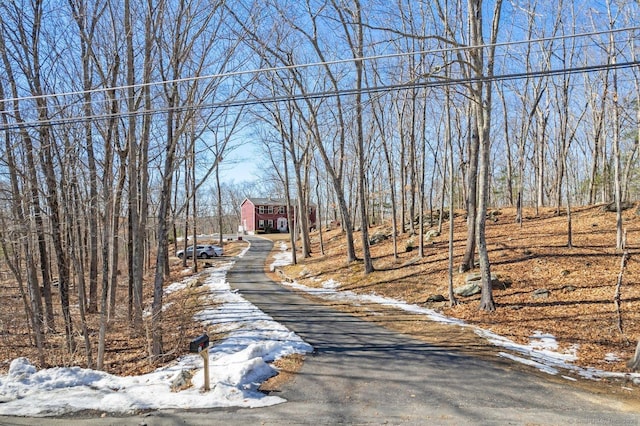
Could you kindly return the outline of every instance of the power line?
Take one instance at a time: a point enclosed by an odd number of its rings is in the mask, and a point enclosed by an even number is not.
[[[129,85],[65,92],[50,94],[36,95],[3,99],[7,103],[53,98],[79,96],[87,94],[103,93],[110,91],[125,91],[131,89],[137,89],[168,84],[176,84],[204,80],[221,79],[240,76],[275,72],[352,63],[354,58],[273,67],[247,70],[241,70],[201,76],[188,77]],[[492,47],[507,47],[525,44],[533,44],[575,38],[590,37],[614,34],[624,32],[640,31],[640,26],[621,28],[546,37],[524,40],[520,40],[473,46],[456,46],[445,48],[418,51],[404,52],[367,56],[362,58],[363,61],[372,61],[397,58],[416,55],[426,56],[447,53],[452,53],[479,48],[484,49]]]
[[[165,107],[151,110],[131,111],[126,111],[115,114],[102,114],[90,116],[83,116],[44,120],[40,120],[4,125],[0,125],[0,131],[21,129],[44,126],[57,126],[65,124],[75,124],[89,121],[128,117],[132,115],[141,116],[163,114],[169,111],[180,112],[248,106],[277,103],[305,99],[318,99],[354,95],[358,89],[348,89],[321,91],[317,92],[255,98],[250,98],[195,105],[186,105],[169,108]],[[479,82],[493,82],[533,78],[539,78],[555,76],[588,73],[616,69],[626,69],[640,66],[640,61],[632,61],[623,63],[594,65],[564,69],[557,69],[497,75],[490,78],[481,77],[477,78],[466,78],[442,80],[415,80],[410,82],[367,87],[359,91],[364,94],[371,94],[419,88],[432,88],[459,85],[466,85]],[[434,76],[424,76],[432,78]]]

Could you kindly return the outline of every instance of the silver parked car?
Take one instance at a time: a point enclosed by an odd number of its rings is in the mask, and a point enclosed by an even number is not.
[[[223,248],[215,245],[196,245],[196,257],[202,259],[206,259],[214,257],[218,257],[223,255]],[[186,257],[191,258],[193,254],[193,246],[189,245],[186,251]],[[184,258],[185,254],[184,250],[179,250],[176,254],[179,258]]]

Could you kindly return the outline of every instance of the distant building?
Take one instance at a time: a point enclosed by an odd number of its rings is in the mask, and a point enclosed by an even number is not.
[[[246,198],[241,205],[241,216],[240,231],[251,235],[256,233],[277,232],[289,233],[287,217],[287,204],[285,199],[259,198]],[[309,227],[314,229],[316,221],[316,207],[313,205],[309,205]],[[296,207],[292,204],[290,213],[292,221],[295,223],[296,217]]]

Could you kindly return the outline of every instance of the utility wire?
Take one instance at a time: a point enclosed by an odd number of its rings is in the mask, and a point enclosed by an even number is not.
[[[193,82],[201,80],[221,79],[246,75],[251,75],[334,65],[349,64],[353,62],[354,58],[282,66],[247,70],[241,70],[201,76],[197,76],[120,86],[57,93],[34,96],[28,96],[3,99],[7,103],[29,101],[39,99],[69,97],[113,91],[122,91],[164,85]],[[466,45],[428,50],[405,52],[367,56],[362,58],[364,62],[418,55],[423,56],[450,53],[480,48],[484,49],[492,47],[508,47],[526,44],[533,44],[575,38],[590,37],[627,32],[640,31],[640,26],[634,26],[621,28],[546,37],[534,39],[520,40],[473,46]]]
[[[249,98],[202,104],[177,106],[171,108],[165,107],[151,110],[125,111],[114,114],[101,114],[89,116],[81,116],[43,120],[37,120],[11,124],[0,124],[0,131],[13,130],[44,126],[56,126],[67,124],[83,123],[88,121],[103,120],[132,116],[141,116],[163,114],[169,111],[182,112],[200,110],[240,107],[284,102],[293,100],[310,99],[318,99],[354,95],[358,89],[342,89],[305,93],[257,98]],[[640,67],[640,60],[622,63],[594,65],[579,67],[497,75],[490,78],[478,78],[440,79],[433,75],[425,75],[423,80],[419,79],[410,82],[367,87],[360,89],[362,94],[371,94],[419,88],[431,88],[458,85],[467,85],[480,82],[493,82],[564,75],[587,73],[616,69],[626,69],[634,67]]]

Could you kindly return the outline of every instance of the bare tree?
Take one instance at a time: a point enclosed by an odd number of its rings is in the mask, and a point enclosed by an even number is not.
[[[621,169],[621,154],[620,141],[621,125],[618,86],[618,73],[615,66],[611,72],[612,81],[611,86],[613,124],[613,141],[614,195],[614,199],[616,210],[616,250],[624,250],[624,245],[622,212]],[[617,65],[617,47],[614,38],[613,32],[610,32],[609,37],[608,51],[609,61],[612,65]],[[607,3],[607,12],[610,26],[613,28],[617,19],[613,14],[610,0]]]
[[[89,235],[89,303],[88,308],[89,312],[97,312],[98,285],[98,181],[93,136],[93,126],[91,120],[85,120],[84,125],[84,137],[86,141],[87,161],[89,172]],[[92,52],[91,52],[95,27],[100,14],[104,11],[106,4],[95,4],[92,10],[84,0],[68,0],[74,19],[78,27],[82,68],[82,87],[84,107],[84,116],[89,117],[93,116],[92,97],[93,80],[91,70]]]
[[[191,75],[201,75],[213,59],[206,52],[214,51],[213,46],[220,41],[217,37],[221,28],[223,5],[219,3],[207,9],[205,14],[197,19],[192,19],[199,6],[199,2],[183,1],[176,10],[160,8],[160,18],[155,22],[154,37],[157,44],[167,47],[159,52],[159,69],[163,82],[163,95],[166,101],[165,145],[162,152],[164,157],[161,175],[161,188],[157,218],[157,245],[153,292],[151,335],[152,339],[152,356],[157,357],[163,354],[162,307],[164,278],[168,270],[168,238],[172,183],[177,162],[176,153],[179,141],[185,138],[193,143],[203,131],[193,131],[194,128],[206,129],[209,122],[216,115],[211,114],[204,119],[196,114],[197,108],[181,109],[180,105],[201,105],[215,96],[217,87],[221,84],[219,79],[211,78],[207,82],[194,81],[184,88],[180,81],[186,72]],[[215,58],[216,66],[226,67],[238,42],[232,42],[226,46],[219,46],[220,55]],[[216,146],[215,157],[210,171],[216,170],[221,159],[227,138],[224,143]]]
[[[321,16],[311,9],[311,4],[306,4],[304,11],[309,19],[309,28],[302,27],[283,10],[280,5],[276,5],[277,11],[280,15],[283,23],[287,25],[304,39],[320,61],[322,67],[331,87],[336,93],[334,115],[337,121],[336,132],[337,146],[332,147],[330,142],[331,138],[323,136],[320,121],[316,115],[316,107],[311,96],[301,96],[302,100],[306,106],[307,113],[311,113],[311,117],[301,116],[301,120],[307,128],[327,171],[334,189],[345,235],[347,248],[347,262],[353,262],[356,258],[353,236],[353,220],[348,205],[344,187],[343,176],[346,159],[346,124],[345,120],[346,116],[343,110],[343,100],[340,91],[338,76],[326,59],[327,52],[322,48],[318,30],[318,21]],[[280,65],[285,66],[290,73],[291,81],[296,89],[303,95],[311,91],[306,86],[299,71],[295,69],[295,65],[293,52],[285,50],[280,47],[283,43],[270,44],[268,39],[263,37],[255,30],[248,27],[236,11],[229,11],[234,18],[242,27],[244,36],[254,50],[263,56],[267,54],[278,61]],[[334,154],[329,150],[334,149]]]
[[[32,227],[24,212],[17,164],[14,154],[14,148],[11,143],[11,137],[8,126],[3,133],[6,159],[8,168],[10,172],[11,188],[11,208],[13,216],[17,219],[17,237],[13,241],[21,242],[14,245],[11,251],[7,249],[6,238],[2,238],[3,253],[14,276],[17,280],[23,302],[25,306],[26,320],[30,323],[32,333],[38,352],[38,361],[41,365],[45,365],[45,354],[44,349],[45,341],[42,304],[35,263],[30,232]],[[19,124],[22,120],[17,99],[17,88],[15,84],[6,52],[4,37],[4,25],[0,25],[0,29],[3,30],[0,34],[0,50],[4,67],[10,82],[11,92],[14,100],[12,105],[15,119]],[[1,121],[4,125],[8,125],[9,119],[5,102],[6,96],[4,86],[0,81],[0,111]],[[27,292],[24,291],[20,257],[20,250],[24,255],[24,266],[26,270]],[[20,132],[20,141],[28,136],[23,128]],[[14,252],[15,261],[9,261],[9,252]],[[8,229],[4,225],[2,229]],[[3,23],[1,16],[0,23]]]
[[[445,94],[446,116],[445,127],[446,149],[447,153],[449,177],[448,181],[449,187],[449,224],[448,235],[449,239],[448,254],[448,294],[450,306],[455,306],[457,303],[453,287],[454,258],[454,174],[454,158],[452,138],[451,123],[452,119],[450,110],[451,106],[450,92],[449,87],[445,87]],[[441,216],[444,214],[441,210]]]
[[[332,0],[333,6],[338,15],[351,51],[354,63],[356,77],[355,82],[356,138],[356,149],[358,162],[358,193],[360,209],[361,227],[361,233],[364,267],[364,274],[372,273],[374,269],[371,257],[369,242],[369,225],[367,207],[367,199],[365,152],[362,91],[363,77],[364,38],[361,6],[359,0],[353,0],[351,7],[345,7],[338,5],[336,1]],[[353,28],[349,28],[352,21]]]
[[[30,195],[29,202],[29,209],[32,213],[34,229],[37,240],[40,273],[42,278],[42,293],[36,275],[32,273],[28,273],[28,280],[34,320],[38,327],[34,331],[36,335],[36,341],[40,344],[46,320],[46,325],[51,331],[55,331],[53,308],[51,294],[51,275],[48,251],[46,242],[42,207],[40,203],[40,186],[38,182],[36,159],[33,139],[26,127],[20,127],[20,135],[24,148],[26,162],[25,166],[28,182],[26,190]],[[18,101],[19,97],[18,86],[14,69],[8,55],[9,49],[26,54],[25,60],[31,56],[28,33],[29,29],[24,27],[25,23],[21,18],[22,11],[17,9],[17,5],[2,4],[0,16],[0,27],[2,31],[0,38],[0,45],[5,73],[13,98],[13,108],[16,122],[22,123],[21,106]],[[28,252],[27,265],[33,265],[35,253]],[[17,64],[21,69],[30,70],[30,63]],[[46,318],[43,314],[42,302],[43,294],[45,300]],[[10,38],[14,34],[20,34],[20,37]],[[19,25],[13,22],[17,20],[24,25]],[[12,18],[12,23],[7,22],[8,18]],[[16,54],[18,58],[23,54]]]
[[[387,175],[389,180],[389,190],[391,206],[392,237],[393,241],[393,251],[394,261],[398,262],[398,251],[397,240],[399,229],[397,221],[398,215],[396,188],[396,173],[394,168],[395,162],[395,158],[393,154],[391,139],[388,134],[385,110],[382,97],[376,97],[372,99],[372,111],[373,119],[380,135],[385,162]]]
[[[480,84],[478,88],[469,87],[470,98],[466,107],[468,111],[468,132],[465,147],[467,160],[464,165],[463,176],[466,176],[464,188],[467,219],[467,233],[464,256],[459,266],[459,272],[464,272],[474,268],[476,246],[478,239],[477,233],[478,203],[478,173],[480,140],[478,120],[478,113],[482,111],[483,91],[477,92],[484,87]],[[468,79],[476,77],[478,73],[482,74],[484,69],[483,57],[478,48],[466,52],[467,59],[461,50],[456,51],[456,61],[461,64],[469,64],[461,68],[462,75]],[[444,43],[455,46],[466,44],[457,40],[457,27],[448,23],[453,19],[448,16],[449,11],[448,2],[442,4],[439,0],[435,5],[437,9],[437,15],[442,22],[447,22],[444,29]],[[469,46],[480,45],[482,41],[482,28],[474,34],[471,24],[482,27],[481,10],[479,10],[477,15],[473,15],[473,10],[481,6],[470,0],[467,4],[469,28]],[[476,58],[468,58],[475,53]],[[472,40],[472,36],[480,39]],[[477,109],[479,104],[481,110]]]
[[[482,278],[482,295],[480,305],[481,310],[491,311],[496,310],[492,294],[492,283],[486,242],[485,227],[487,208],[489,199],[490,143],[492,92],[491,77],[493,77],[495,46],[497,38],[502,4],[501,0],[496,1],[494,5],[486,65],[484,58],[482,14],[482,0],[469,0],[469,8],[470,42],[474,48],[469,51],[469,57],[473,75],[479,78],[471,86],[470,95],[473,101],[473,109],[476,120],[479,143],[479,202],[476,223],[477,229],[476,234]]]
[[[142,211],[141,200],[144,198],[141,193],[140,181],[145,182],[147,164],[143,162],[148,145],[145,137],[138,138],[136,115],[132,113],[138,109],[135,87],[136,82],[135,65],[134,36],[132,24],[134,13],[131,9],[131,0],[124,0],[124,31],[126,38],[126,53],[125,68],[127,87],[127,108],[129,112],[127,121],[128,179],[128,235],[129,291],[129,316],[132,322],[134,332],[138,333],[142,331],[143,291],[144,228],[145,215]],[[144,78],[150,77],[151,25],[151,10],[146,10],[144,15],[145,23],[145,45]],[[148,90],[145,85],[144,93]]]

